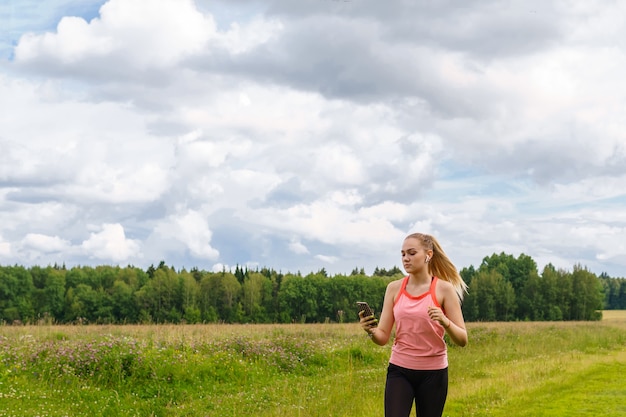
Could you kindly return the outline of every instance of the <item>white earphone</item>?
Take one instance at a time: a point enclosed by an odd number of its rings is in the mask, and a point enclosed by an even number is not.
[[[425,261],[427,264],[429,262],[430,258],[427,254]]]

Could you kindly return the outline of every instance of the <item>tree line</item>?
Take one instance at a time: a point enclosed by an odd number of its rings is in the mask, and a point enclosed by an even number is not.
[[[157,266],[151,266],[146,270],[131,266],[79,266],[68,268],[57,265],[44,267],[0,266],[0,322],[5,323],[211,323],[293,323],[345,322],[357,320],[355,301],[367,300],[378,313],[381,309],[385,290],[389,281],[403,277],[403,272],[398,268],[376,268],[371,277],[362,269],[355,268],[350,274],[329,275],[323,268],[315,273],[284,273],[268,268],[252,270],[237,266],[234,271],[211,272],[197,269],[177,270],[162,262]],[[467,321],[556,320],[598,320],[602,309],[626,309],[626,280],[603,274],[599,277],[577,264],[571,272],[547,265],[539,275],[535,261],[526,255],[514,256],[501,253],[484,258],[478,269],[471,266],[459,271],[470,287],[463,303],[463,312]]]
[[[529,256],[522,254],[516,258],[510,254],[501,253],[485,257],[477,270],[472,266],[463,269],[459,272],[469,287],[463,306],[464,317],[469,321],[500,321],[523,320],[539,321],[548,320],[600,320],[602,309],[626,309],[626,280],[622,278],[612,278],[604,273],[599,277],[580,265],[574,265],[572,272],[556,268],[551,264],[546,265],[539,275],[535,261]]]

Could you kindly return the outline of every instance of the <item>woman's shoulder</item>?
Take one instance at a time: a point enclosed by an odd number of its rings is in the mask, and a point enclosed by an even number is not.
[[[456,295],[456,291],[453,284],[448,281],[444,280],[445,279],[438,278],[437,281],[437,291],[440,291],[445,294],[450,293],[455,293]]]
[[[444,279],[437,277],[437,285],[440,286],[442,287],[440,288],[453,288],[453,287],[452,283],[449,282]]]
[[[387,289],[390,290],[399,290],[402,284],[402,283],[406,277],[404,277],[399,279],[391,281],[387,284]]]
[[[394,303],[397,295],[400,291],[401,290],[403,281],[406,277],[391,281],[387,284],[387,286],[385,294],[385,302],[386,304],[389,299],[389,302]]]

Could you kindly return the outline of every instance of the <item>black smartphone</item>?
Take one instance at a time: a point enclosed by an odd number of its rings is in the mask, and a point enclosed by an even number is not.
[[[364,311],[364,312],[363,316],[366,317],[373,316],[374,314],[367,302],[358,301],[356,303],[358,307],[359,311]]]

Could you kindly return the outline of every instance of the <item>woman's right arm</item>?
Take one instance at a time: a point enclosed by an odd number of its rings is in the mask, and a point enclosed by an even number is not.
[[[388,343],[394,323],[393,308],[394,300],[395,296],[399,290],[402,280],[391,281],[387,286],[384,299],[382,312],[377,327],[373,328],[369,328],[369,318],[360,316],[360,322],[363,329],[370,334],[373,342],[381,346],[385,345]]]

